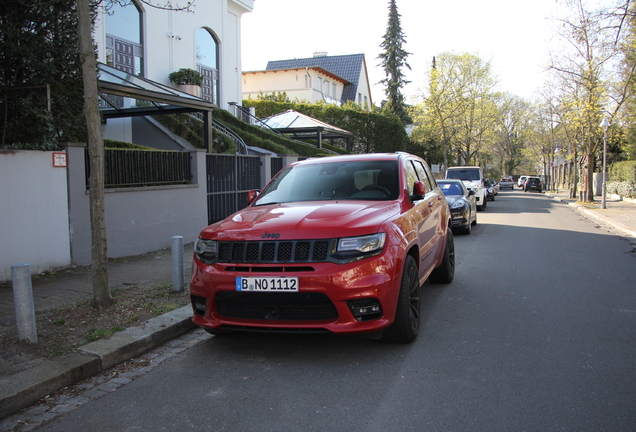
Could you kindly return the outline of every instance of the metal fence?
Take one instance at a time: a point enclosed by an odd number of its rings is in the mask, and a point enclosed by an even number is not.
[[[138,150],[112,149],[104,149],[104,188],[139,187],[190,183],[192,179],[191,164],[191,155],[187,152]],[[87,148],[85,157],[86,165],[86,187],[89,189],[90,163]]]
[[[283,158],[281,157],[271,157],[271,173],[272,177],[276,175],[283,167]]]
[[[212,224],[223,219],[247,205],[247,194],[251,190],[260,188],[260,156],[209,154],[206,157],[207,185],[208,209],[208,223]]]

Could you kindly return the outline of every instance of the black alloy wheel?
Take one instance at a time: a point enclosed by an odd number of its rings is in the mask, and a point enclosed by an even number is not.
[[[434,283],[445,283],[443,284],[451,283],[454,278],[455,264],[455,255],[454,240],[452,232],[450,228],[447,228],[447,233],[446,246],[444,252],[444,256],[441,265],[434,270],[429,277],[430,281]]]
[[[414,259],[410,254],[406,256],[404,267],[396,311],[395,319],[392,325],[384,331],[383,339],[389,342],[400,343],[409,343],[415,340],[419,332],[420,322],[420,289],[418,269]]]

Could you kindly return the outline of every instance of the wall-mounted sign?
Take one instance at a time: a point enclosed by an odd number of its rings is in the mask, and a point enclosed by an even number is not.
[[[52,154],[53,162],[53,167],[67,167],[67,157],[66,153],[60,152],[55,152]]]

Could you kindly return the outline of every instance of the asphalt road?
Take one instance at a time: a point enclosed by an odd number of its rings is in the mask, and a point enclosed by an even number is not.
[[[636,256],[630,243],[597,227],[564,205],[540,194],[518,192],[503,191],[478,217],[478,224],[470,236],[456,235],[458,263],[455,281],[449,285],[424,285],[423,325],[418,339],[411,345],[394,345],[364,338],[297,335],[244,335],[200,340],[139,378],[102,397],[85,404],[38,430],[48,431],[348,431],[636,431]]]

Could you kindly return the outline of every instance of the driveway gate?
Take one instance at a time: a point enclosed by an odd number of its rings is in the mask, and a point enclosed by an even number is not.
[[[250,190],[261,188],[260,179],[261,161],[259,156],[241,155],[208,154],[206,157],[207,181],[208,224],[222,220],[247,205],[247,195]]]

